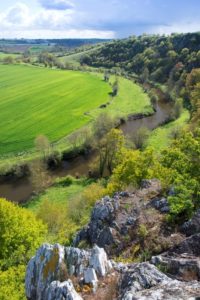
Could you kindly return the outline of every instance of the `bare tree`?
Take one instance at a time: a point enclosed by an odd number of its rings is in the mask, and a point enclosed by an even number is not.
[[[140,127],[137,131],[136,133],[135,131],[132,137],[134,143],[136,148],[139,149],[141,149],[143,147],[149,136],[150,132],[148,129],[149,128],[144,127]]]
[[[93,124],[93,127],[94,135],[98,141],[100,139],[114,127],[115,127],[114,120],[109,115],[107,112],[102,112],[97,118]]]
[[[39,192],[42,191],[52,183],[52,179],[47,170],[46,171],[45,163],[41,160],[34,160],[30,165],[31,177],[31,181],[34,188],[35,192]]]
[[[35,142],[35,146],[37,150],[43,154],[44,159],[46,158],[46,154],[47,156],[50,152],[50,150],[51,146],[50,143],[48,139],[45,135],[38,135],[40,136],[36,137]]]

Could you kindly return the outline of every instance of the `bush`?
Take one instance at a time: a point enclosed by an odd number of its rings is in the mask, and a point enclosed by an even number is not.
[[[65,187],[72,185],[75,180],[76,179],[72,176],[69,175],[63,178],[60,178],[56,179],[55,184],[56,186],[60,186]]]
[[[21,263],[27,263],[31,256],[44,240],[46,232],[46,226],[40,221],[36,220],[35,216],[30,212],[25,209],[21,208],[14,204],[5,200],[6,199],[0,199],[0,264],[0,268],[5,269],[11,266],[17,265]]]
[[[22,265],[21,265],[17,267],[12,267],[5,271],[0,271],[0,300],[26,300],[24,288],[25,275],[25,271],[26,267]]]

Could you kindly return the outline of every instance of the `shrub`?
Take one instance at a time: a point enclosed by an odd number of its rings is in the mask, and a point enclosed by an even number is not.
[[[46,226],[40,221],[36,220],[35,216],[30,212],[25,209],[21,208],[14,204],[4,199],[0,199],[0,263],[0,267],[3,269],[22,263],[26,263],[34,252],[37,247],[43,242],[46,232]]]
[[[63,177],[65,178],[60,178],[56,179],[55,184],[56,186],[60,186],[65,187],[72,185],[75,180],[73,176],[67,175],[69,176]]]
[[[0,300],[24,300],[26,299],[25,295],[24,286],[25,274],[25,270],[26,266],[21,265],[17,267],[12,267],[5,271],[0,271]]]

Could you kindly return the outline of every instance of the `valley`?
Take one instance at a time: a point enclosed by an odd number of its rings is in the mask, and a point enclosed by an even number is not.
[[[185,300],[200,294],[199,273],[199,227],[200,137],[199,124],[200,64],[199,33],[132,36],[124,39],[110,40],[72,40],[0,40],[0,283],[0,300],[15,300],[95,300],[160,299],[174,300],[169,292],[179,300]]]

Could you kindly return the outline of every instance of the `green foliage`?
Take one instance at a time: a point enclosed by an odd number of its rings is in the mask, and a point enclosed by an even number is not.
[[[112,70],[121,69],[124,74],[136,74],[143,84],[149,81],[158,82],[167,86],[167,90],[166,94],[169,99],[175,100],[179,97],[185,96],[185,92],[186,74],[192,71],[192,69],[200,67],[199,51],[200,33],[189,33],[187,34],[173,34],[169,36],[149,35],[144,35],[137,37],[131,37],[127,39],[119,40],[115,40],[105,44],[100,48],[90,54],[90,59],[88,60],[88,64],[94,67],[114,68]],[[190,100],[187,96],[185,99],[188,106],[189,104]]]
[[[122,190],[129,185],[133,187],[138,187],[140,184],[142,179],[147,178],[149,169],[154,163],[154,159],[152,150],[147,150],[144,152],[142,152],[138,150],[130,150],[124,149],[121,154],[119,163],[114,170],[110,181],[108,185],[108,189],[109,193],[111,193],[118,190]]]
[[[73,176],[67,175],[69,176],[63,177],[65,178],[60,178],[56,179],[55,184],[56,186],[60,186],[65,187],[72,185],[74,183],[75,179]]]
[[[0,199],[0,258],[0,267],[5,269],[11,266],[17,265],[21,263],[26,263],[34,252],[37,247],[43,242],[46,232],[46,226],[40,221],[36,220],[35,216],[30,212],[25,209],[19,207],[10,202],[9,202],[4,199]]]
[[[64,245],[70,245],[74,235],[81,227],[86,225],[89,219],[92,208],[97,199],[99,199],[106,194],[106,190],[101,183],[96,183],[91,180],[82,178],[78,180],[67,176],[63,179],[57,180],[57,183],[53,186],[27,204],[26,207],[34,212],[38,218],[42,220],[48,227],[48,234],[47,238],[48,242],[53,243],[58,242]],[[66,181],[67,179],[67,184],[72,181],[71,185],[66,185]]]
[[[125,141],[122,130],[117,129],[111,129],[111,131],[107,133],[107,135],[100,141],[98,145],[99,157],[99,172],[101,177],[104,173],[106,169],[107,170],[112,174],[113,168],[117,165],[118,161],[118,157],[120,156],[125,143]]]
[[[138,149],[142,149],[145,145],[148,140],[150,134],[150,130],[149,132],[148,128],[144,127],[140,127],[137,131],[138,132],[134,132],[133,139],[132,137],[135,147]]]
[[[104,67],[108,68],[115,67],[120,67],[127,71],[141,75],[143,81],[147,80],[150,72],[150,78],[152,77],[160,82],[164,82],[168,80],[171,70],[181,61],[184,65],[184,69],[188,71],[199,65],[199,61],[198,46],[200,38],[199,32],[192,34],[174,34],[170,36],[144,35],[137,37],[131,37],[127,39],[111,41],[110,43],[107,43],[102,47],[90,54],[91,59],[89,64],[96,67]],[[176,69],[176,73],[179,73],[179,69]],[[173,78],[177,79],[175,74]]]
[[[184,184],[181,180],[180,182],[176,181],[176,186],[174,191],[175,195],[173,196],[168,197],[168,199],[170,206],[170,214],[168,219],[169,221],[179,223],[177,222],[182,222],[186,219],[190,218],[193,212],[194,208],[193,196],[195,185],[192,184],[192,180],[188,181],[190,182],[184,182]],[[190,183],[189,187],[188,183]]]
[[[148,234],[148,231],[145,225],[146,224],[140,224],[138,231],[138,234],[141,239],[144,240]]]
[[[5,271],[0,271],[0,300],[26,300],[24,288],[25,273],[25,269],[26,267],[22,265],[17,266],[19,267],[11,267],[7,270]]]
[[[200,206],[200,136],[200,130],[196,130],[194,133],[187,131],[183,131],[181,135],[173,141],[170,148],[163,149],[160,154],[156,154],[152,149],[148,149],[142,152],[138,150],[124,150],[118,165],[114,170],[108,185],[108,189],[109,193],[126,188],[128,186],[136,187],[140,185],[142,179],[158,178],[161,182],[164,189],[169,189],[169,187],[173,187],[174,193],[169,197],[170,211],[169,220],[177,223],[182,222],[190,217],[195,209]]]

